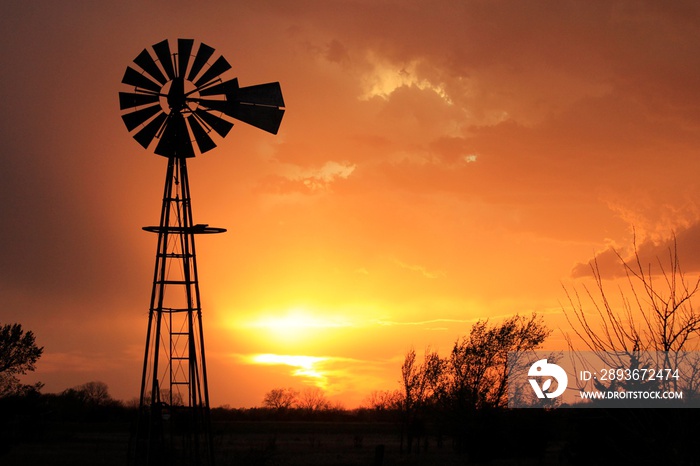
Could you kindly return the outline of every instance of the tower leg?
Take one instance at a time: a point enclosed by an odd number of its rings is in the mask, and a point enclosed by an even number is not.
[[[170,157],[168,162],[159,227],[143,227],[147,231],[158,233],[157,248],[141,384],[137,425],[131,440],[130,454],[134,465],[199,465],[208,466],[214,463],[211,433],[210,412],[199,287],[196,260],[194,235],[198,233],[217,233],[225,230],[193,224],[188,175],[185,158]]]

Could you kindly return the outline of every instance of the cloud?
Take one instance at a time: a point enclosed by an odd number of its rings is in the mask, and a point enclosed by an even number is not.
[[[461,137],[441,136],[429,142],[428,147],[430,151],[438,156],[444,163],[457,165],[467,163],[475,163],[478,159],[478,154],[474,152],[470,142],[467,138]]]
[[[403,65],[400,69],[395,65],[369,52],[367,60],[370,64],[371,69],[362,77],[364,92],[360,97],[361,100],[368,100],[374,97],[388,99],[398,88],[407,87],[414,87],[420,90],[429,90],[435,93],[448,104],[453,104],[442,82],[433,82],[429,79],[421,76],[420,69],[422,64],[419,60],[415,59]]]
[[[637,253],[639,261],[645,272],[659,274],[671,271],[673,255],[677,253],[680,269],[686,273],[693,273],[700,272],[700,223],[695,223],[689,227],[658,240],[650,237],[637,245]],[[588,263],[577,263],[570,274],[574,278],[591,277],[593,274],[591,266],[596,264],[602,278],[607,279],[613,279],[625,276],[625,264],[634,270],[638,270],[637,259],[631,247],[619,250],[611,246],[600,252]]]
[[[325,58],[329,61],[335,63],[343,64],[347,64],[350,59],[349,54],[347,49],[341,42],[335,39],[329,43],[326,51]]]
[[[574,265],[571,272],[571,277],[575,278],[592,277],[596,266],[602,277],[607,278],[618,278],[624,276],[625,270],[623,262],[614,248],[609,247],[601,252],[597,253],[593,259],[586,263],[580,262]]]
[[[258,354],[247,356],[242,359],[251,364],[290,366],[295,369],[290,373],[294,376],[309,379],[313,384],[322,388],[326,388],[328,381],[322,370],[323,363],[327,362],[330,359],[326,357],[320,357],[297,355],[281,355],[269,354]]]
[[[478,321],[480,318],[466,319],[456,319],[441,318],[437,319],[433,319],[416,321],[407,321],[385,320],[377,320],[376,323],[377,325],[386,326],[426,326],[432,324],[448,323],[451,324],[460,324],[467,323],[472,324]]]
[[[431,279],[435,279],[444,276],[444,272],[440,271],[431,271],[420,265],[416,265],[408,264],[398,260],[393,261],[402,268],[413,272],[417,272],[426,278]]]
[[[347,180],[356,168],[356,164],[351,164],[347,162],[341,162],[329,161],[319,168],[306,168],[290,165],[286,165],[283,170],[289,173],[282,175],[278,174],[268,175],[259,182],[258,187],[258,191],[265,192],[271,192],[280,194],[289,193],[316,194],[322,193],[331,190],[334,183],[343,180]]]
[[[691,176],[700,166],[692,154],[700,139],[694,129],[700,122],[679,101],[680,95],[695,103],[697,90],[682,78],[675,90],[664,84],[666,75],[644,65],[648,55],[674,76],[688,76],[700,63],[689,44],[675,49],[674,23],[680,20],[680,34],[697,35],[685,19],[698,11],[690,2],[667,8],[614,2],[608,5],[546,4],[455,2],[417,1],[399,8],[385,3],[318,4],[302,18],[301,9],[291,16],[305,26],[298,40],[315,43],[322,57],[333,43],[346,59],[338,76],[321,67],[320,74],[326,79],[342,76],[337,93],[367,99],[356,104],[333,97],[337,117],[324,133],[333,132],[334,139],[317,142],[325,150],[305,152],[323,154],[330,147],[356,168],[352,186],[358,190],[368,186],[432,195],[446,192],[467,201],[477,198],[497,210],[503,219],[519,219],[506,227],[561,239],[601,241],[600,225],[615,222],[616,212],[605,211],[611,197],[627,204],[632,189],[645,190],[662,202],[676,203],[680,195],[675,188],[695,185]],[[278,173],[265,179],[266,188],[280,192],[319,193],[329,189],[329,183],[312,175]],[[650,111],[650,103],[672,93],[677,106],[663,105],[664,112]],[[636,71],[655,86],[638,85],[630,70]],[[659,49],[645,50],[637,44],[653,43]],[[353,139],[344,139],[339,118]],[[360,14],[364,21],[345,21]]]
[[[260,353],[256,354],[237,354],[232,356],[246,364],[283,367],[289,368],[289,374],[294,377],[298,377],[306,384],[314,385],[327,391],[333,393],[341,392],[353,384],[352,379],[367,377],[375,371],[377,367],[383,367],[388,361],[374,361],[343,357],[275,354],[269,353]]]

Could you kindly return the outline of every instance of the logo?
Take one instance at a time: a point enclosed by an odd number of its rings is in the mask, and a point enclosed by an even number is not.
[[[530,368],[528,372],[528,376],[533,377],[548,377],[544,382],[541,387],[536,379],[532,378],[528,379],[537,397],[541,399],[548,398],[555,398],[561,395],[566,390],[568,382],[568,377],[566,373],[561,367],[556,364],[547,362],[547,359],[542,359],[535,362]],[[548,392],[552,384],[552,380],[556,380],[557,384],[556,390],[552,392]]]

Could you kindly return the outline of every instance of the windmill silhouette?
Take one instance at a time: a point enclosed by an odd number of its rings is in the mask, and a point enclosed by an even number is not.
[[[176,52],[172,52],[167,39],[152,46],[155,57],[145,48],[126,69],[122,82],[134,90],[118,93],[123,121],[137,142],[147,150],[156,139],[155,153],[168,159],[159,225],[142,228],[158,235],[157,247],[140,393],[138,421],[130,443],[130,461],[137,465],[212,465],[214,461],[209,414],[210,408],[200,294],[195,251],[195,235],[221,233],[226,229],[194,223],[186,161],[197,153],[204,153],[216,147],[212,133],[224,138],[233,126],[231,119],[239,120],[273,134],[277,134],[284,112],[284,103],[279,82],[240,87],[236,77],[225,81],[220,77],[232,67],[222,55],[210,62],[215,49],[201,42],[193,54],[195,40],[178,38]]]

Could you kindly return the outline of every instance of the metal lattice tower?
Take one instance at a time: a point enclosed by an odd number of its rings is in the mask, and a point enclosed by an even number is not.
[[[147,231],[158,233],[158,239],[141,386],[138,435],[149,451],[141,452],[147,459],[146,464],[160,464],[162,452],[177,451],[180,459],[188,459],[181,464],[213,464],[204,337],[195,246],[195,234],[218,233],[226,230],[193,223],[186,158],[169,158],[159,226],[143,227]],[[168,464],[178,463],[169,459]]]
[[[158,237],[141,384],[138,420],[130,442],[130,462],[135,465],[214,465],[201,302],[195,250],[195,234],[222,233],[224,229],[194,223],[186,160],[195,156],[195,144],[200,154],[217,147],[209,134],[213,131],[224,138],[233,126],[229,119],[237,119],[276,135],[284,112],[284,104],[279,83],[270,83],[240,88],[236,78],[224,82],[220,76],[231,67],[222,56],[209,64],[214,49],[202,43],[193,55],[194,40],[178,39],[176,53],[171,53],[167,39],[154,45],[155,60],[147,48],[133,60],[139,70],[127,67],[122,83],[133,87],[133,92],[120,92],[120,109],[127,111],[121,116],[129,131],[135,131],[134,138],[145,148],[158,138],[154,152],[168,160],[159,226],[143,227],[146,231],[156,233]]]

